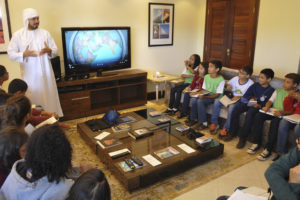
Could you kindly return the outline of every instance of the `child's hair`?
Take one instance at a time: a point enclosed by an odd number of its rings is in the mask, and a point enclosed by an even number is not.
[[[5,105],[8,98],[12,96],[8,94],[4,91],[5,90],[0,89],[0,106]]]
[[[1,77],[7,72],[6,68],[2,65],[0,65],[0,77]]]
[[[205,70],[205,74],[204,74],[205,76],[208,72],[209,62],[201,62],[200,64],[202,65]]]
[[[99,200],[97,199],[105,200],[109,200],[111,199],[110,188],[108,183],[103,172],[101,170],[97,169],[91,169],[80,176],[73,185],[70,190],[68,198],[65,200]]]
[[[250,66],[244,66],[240,69],[247,73],[247,75],[251,76],[253,73],[253,68]]]
[[[222,69],[222,62],[218,60],[213,60],[209,62],[211,63],[216,67],[214,68],[218,68],[220,73],[221,69]]]
[[[10,126],[5,128],[0,131],[0,161],[2,165],[3,168],[9,173],[15,161],[16,161],[22,158],[21,157],[19,151],[22,145],[26,143],[28,138],[28,135],[23,131],[18,128],[13,126]]]
[[[288,78],[293,80],[293,83],[299,85],[300,81],[300,75],[295,73],[290,73],[286,75],[285,74],[285,78]]]
[[[14,94],[19,91],[24,92],[26,92],[28,88],[28,86],[26,82],[20,79],[16,79],[12,80],[9,84],[8,89],[8,93],[13,94]]]
[[[201,59],[199,55],[198,54],[194,54],[191,56],[194,56],[194,64],[193,69],[195,69],[198,65],[199,67],[199,65],[201,61]]]
[[[23,123],[25,118],[31,111],[31,105],[30,100],[25,96],[21,95],[18,95],[8,98],[6,104],[0,107],[0,117],[1,125],[0,127],[3,128],[7,126],[15,126],[20,127]]]
[[[72,158],[72,149],[70,143],[65,134],[58,124],[52,124],[43,126],[34,131],[31,136],[27,145],[27,149],[25,157],[25,162],[26,168],[32,170],[32,175],[31,179],[35,181],[43,177],[43,176],[47,176],[49,182],[56,181],[56,184],[60,182],[61,178],[67,177],[67,172],[72,166],[71,162]]]
[[[273,79],[274,77],[274,71],[272,69],[268,68],[261,70],[260,74],[261,73],[265,75],[267,79],[271,79],[269,78]]]

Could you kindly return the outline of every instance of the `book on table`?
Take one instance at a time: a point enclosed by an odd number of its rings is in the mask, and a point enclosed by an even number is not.
[[[185,125],[181,125],[183,126],[176,127],[176,129],[177,131],[182,132],[186,131],[190,129],[191,128]]]
[[[126,123],[122,124],[120,124],[116,126],[113,126],[112,129],[114,132],[118,132],[129,131],[131,127]]]
[[[178,151],[174,148],[170,146],[168,147],[154,152],[155,156],[156,155],[161,159],[163,159],[171,157],[175,155],[179,154],[179,151]]]
[[[219,101],[226,107],[227,107],[232,104],[236,103],[239,99],[233,100],[228,97],[229,96],[224,95],[222,98],[221,97]]]
[[[202,145],[208,143],[210,143],[212,140],[212,138],[208,136],[203,136],[201,137],[195,139],[197,140],[195,140],[197,144]]]
[[[167,122],[171,120],[169,117],[161,117],[163,118],[159,118],[158,121],[161,122]]]
[[[158,116],[162,115],[162,113],[158,111],[153,111],[149,112],[149,115],[152,117]]]
[[[152,131],[147,128],[142,128],[138,129],[132,130],[128,132],[128,135],[135,139],[139,139],[153,135],[153,131]]]
[[[110,148],[121,144],[123,143],[117,138],[115,137],[109,137],[111,138],[106,138],[102,140],[97,141],[97,145],[98,143],[100,147],[104,149]]]
[[[300,124],[300,114],[292,114],[294,115],[289,115],[282,117],[292,123],[296,124]]]
[[[116,120],[116,124],[117,124],[129,123],[134,122],[138,120],[134,117],[129,115],[127,116],[120,117]]]

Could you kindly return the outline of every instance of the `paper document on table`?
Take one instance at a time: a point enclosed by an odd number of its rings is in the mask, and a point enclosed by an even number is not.
[[[149,153],[148,155],[141,157],[154,167],[161,164],[161,162],[159,161],[151,155]]]
[[[259,196],[246,193],[242,191],[237,189],[228,199],[229,200],[268,200],[268,198],[266,197]]]
[[[101,140],[111,134],[108,132],[103,132],[101,133],[95,137],[95,139],[100,140]]]
[[[184,144],[177,145],[177,146],[187,153],[189,154],[195,152],[195,150],[189,146],[183,143]]]

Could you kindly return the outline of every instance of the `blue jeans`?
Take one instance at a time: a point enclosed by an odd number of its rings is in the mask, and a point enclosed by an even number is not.
[[[190,101],[191,96],[190,98],[190,92],[185,92],[183,101],[182,106],[182,114],[187,114]]]
[[[197,116],[200,123],[207,122],[206,113],[206,108],[209,104],[213,104],[215,99],[205,98],[192,98],[192,105],[191,116],[191,120],[196,120]]]
[[[211,122],[212,120],[212,124],[217,125],[218,125],[218,119],[220,112],[220,111],[223,106],[223,104],[218,100],[220,99],[216,99],[214,103],[212,115]],[[237,103],[235,103],[230,105],[229,104],[228,110],[228,114],[226,122],[224,126],[225,129],[228,130],[229,130],[230,126],[231,115],[234,108]]]
[[[290,128],[294,128],[294,145],[296,145],[296,140],[299,136],[300,138],[300,126],[299,124],[297,125],[290,122],[284,119],[282,119],[279,125],[278,134],[277,147],[277,151],[279,154],[283,154],[287,152],[287,150],[286,145],[288,140],[289,134],[289,132]]]

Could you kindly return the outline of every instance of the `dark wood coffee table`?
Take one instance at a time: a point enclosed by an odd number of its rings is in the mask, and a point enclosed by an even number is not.
[[[112,129],[105,129],[109,132],[120,139],[123,144],[106,149],[103,149],[99,146],[94,138],[100,132],[94,132],[88,128],[88,127],[85,123],[77,124],[78,130],[81,136],[97,155],[101,160],[122,184],[130,191],[138,188],[147,186],[163,179],[187,170],[209,160],[216,158],[222,154],[224,150],[224,145],[222,144],[204,151],[196,150],[194,153],[188,154],[178,147],[177,145],[184,143],[172,135],[161,129],[149,121],[144,119],[135,113],[128,113],[124,115],[129,115],[134,116],[138,121],[130,123],[132,129],[147,127],[151,129],[157,129],[154,133],[154,135],[143,139],[135,140],[127,135],[127,132],[113,133]],[[140,157],[150,154],[163,164],[154,167],[144,160],[143,161],[147,164],[144,167],[127,172],[122,171],[124,170],[118,164],[126,158],[129,158],[133,155]],[[181,153],[165,159],[161,159],[154,154],[154,152],[170,146],[171,146]],[[109,153],[124,148],[128,148],[131,152],[131,154],[113,160],[108,154]]]

